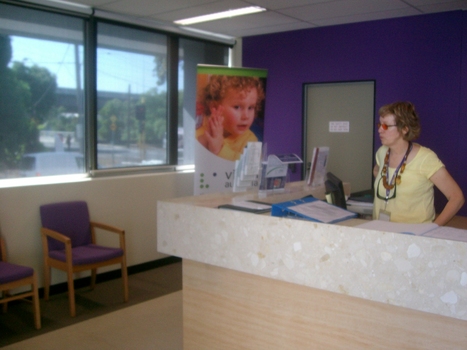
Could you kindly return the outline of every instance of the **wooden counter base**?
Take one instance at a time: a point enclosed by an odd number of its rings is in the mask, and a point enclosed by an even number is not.
[[[183,319],[184,349],[409,349],[465,349],[467,342],[467,321],[422,312],[325,291],[248,274],[183,259]]]

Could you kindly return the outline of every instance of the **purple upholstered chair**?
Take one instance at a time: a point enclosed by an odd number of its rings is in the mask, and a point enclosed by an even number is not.
[[[116,227],[96,222],[90,220],[87,203],[83,201],[73,201],[41,205],[40,210],[42,225],[41,231],[44,255],[45,280],[44,285],[44,299],[48,301],[50,288],[50,269],[53,267],[67,272],[68,278],[69,306],[72,318],[76,315],[75,298],[73,274],[80,271],[91,270],[91,287],[95,288],[96,272],[98,267],[116,264],[121,264],[124,296],[124,301],[128,302],[128,282],[125,246],[125,230]],[[95,235],[96,229],[100,229],[118,234],[120,241],[119,248],[106,247],[96,244]]]
[[[11,301],[31,297],[33,306],[35,329],[41,329],[41,320],[37,282],[37,278],[34,269],[32,268],[7,262],[4,238],[0,237],[0,292],[4,295],[0,300],[0,304],[3,304],[3,312],[7,312],[7,303]],[[10,294],[10,290],[20,287],[29,285],[31,287],[30,291],[15,293],[17,294]]]

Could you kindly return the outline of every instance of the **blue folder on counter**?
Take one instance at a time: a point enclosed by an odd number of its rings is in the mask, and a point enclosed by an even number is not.
[[[299,199],[273,204],[271,210],[271,215],[278,217],[287,217],[308,220],[323,223],[335,223],[357,217],[357,214],[312,197],[307,197]]]

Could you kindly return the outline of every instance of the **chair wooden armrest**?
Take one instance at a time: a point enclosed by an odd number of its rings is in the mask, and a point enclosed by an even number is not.
[[[45,253],[45,257],[48,258],[49,252],[47,241],[47,237],[57,240],[65,244],[66,263],[71,270],[72,262],[72,247],[70,238],[56,231],[43,227],[41,228],[42,240],[43,248]]]
[[[90,221],[92,238],[93,243],[96,243],[95,234],[95,230],[96,228],[104,230],[110,232],[118,234],[120,238],[120,248],[124,250],[125,250],[125,230],[122,229],[118,227],[98,222],[94,221]]]
[[[124,230],[118,227],[102,223],[94,221],[92,221],[90,222],[91,226],[112,232],[120,234],[124,234],[125,232]]]
[[[47,236],[57,240],[63,243],[67,244],[71,244],[71,239],[68,237],[56,231],[46,228],[42,227],[41,230],[42,235],[45,237]]]

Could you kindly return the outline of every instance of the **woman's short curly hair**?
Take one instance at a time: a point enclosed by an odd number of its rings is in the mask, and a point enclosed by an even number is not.
[[[202,91],[201,101],[203,101],[204,114],[208,117],[211,113],[210,108],[216,103],[220,103],[226,95],[228,88],[245,94],[252,89],[257,89],[257,95],[256,112],[260,111],[265,95],[263,84],[260,78],[256,77],[240,76],[213,75],[209,77],[209,82]]]
[[[411,141],[416,139],[419,137],[421,129],[419,118],[414,106],[411,102],[407,102],[401,101],[382,106],[379,110],[379,116],[384,117],[388,115],[394,115],[396,124],[398,129],[401,133],[403,129],[407,128],[408,132],[404,136],[404,140]]]

